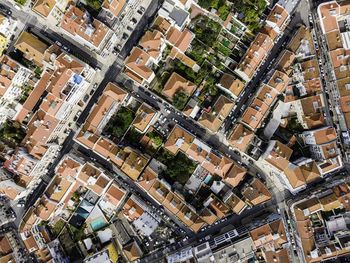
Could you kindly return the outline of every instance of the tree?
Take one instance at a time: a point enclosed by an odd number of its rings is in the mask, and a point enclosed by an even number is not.
[[[230,7],[226,5],[222,5],[218,10],[218,12],[220,16],[220,17],[224,22],[228,16],[230,12]]]
[[[176,92],[173,98],[173,104],[177,109],[182,110],[185,106],[187,102],[188,98],[187,94],[180,90]]]
[[[87,5],[93,9],[97,11],[100,10],[101,6],[101,2],[98,0],[86,0]]]
[[[205,9],[209,9],[211,6],[211,0],[199,0],[198,3],[198,5]]]
[[[169,180],[176,181],[183,185],[185,184],[191,175],[194,171],[196,167],[196,163],[191,160],[182,152],[178,152],[175,156],[171,154],[163,148],[161,148],[157,154],[156,159],[162,163],[168,168],[160,174]]]
[[[0,136],[1,140],[5,142],[9,142],[13,143],[18,144],[23,140],[26,134],[24,130],[22,129],[20,124],[18,122],[14,122],[7,120],[3,125],[1,129],[0,130]]]
[[[153,132],[149,132],[147,135],[152,141],[155,144],[156,148],[160,147],[162,145],[163,141],[161,137]]]
[[[134,118],[134,116],[133,112],[129,109],[125,107],[121,107],[117,113],[112,117],[110,121],[107,125],[105,129],[106,132],[116,137],[117,138],[121,138],[124,134],[132,122]]]

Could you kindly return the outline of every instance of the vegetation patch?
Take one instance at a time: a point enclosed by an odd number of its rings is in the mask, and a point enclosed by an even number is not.
[[[199,65],[203,63],[206,57],[207,51],[206,47],[196,39],[194,39],[191,43],[191,49],[187,51],[186,50],[186,55],[188,56],[197,62]]]
[[[226,57],[227,57],[231,54],[231,50],[223,45],[217,42],[214,48],[217,52],[219,52],[225,56]]]
[[[299,122],[297,118],[298,117],[292,117],[288,122],[287,129],[293,132],[300,132],[304,131],[304,128],[303,127]]]
[[[32,91],[34,87],[30,85],[26,84],[24,84],[21,88],[22,90],[21,95],[18,101],[20,104],[24,104],[24,102],[25,102]]]
[[[236,10],[240,13],[241,19],[248,27],[251,31],[257,31],[260,27],[261,26],[259,22],[262,14],[266,8],[267,4],[265,0],[233,0],[233,5]]]
[[[196,36],[196,39],[209,47],[213,46],[222,28],[221,25],[213,20],[206,16],[197,16],[193,21],[193,27],[192,29]]]
[[[156,133],[152,131],[150,132],[148,132],[147,135],[152,141],[152,142],[156,148],[158,148],[162,145],[163,141],[161,137]]]
[[[226,3],[226,0],[199,0],[198,3],[201,7],[210,11],[212,10],[210,9],[216,9],[221,19],[225,21],[230,12],[230,7],[224,3]]]
[[[86,2],[87,6],[95,10],[95,11],[99,11],[101,8],[101,1],[99,0],[86,0]]]
[[[59,235],[65,225],[66,224],[64,220],[60,219],[55,223],[55,225],[50,228],[51,232],[55,238]]]
[[[36,66],[34,70],[34,71],[36,78],[40,78],[43,71],[43,69],[37,66]]]
[[[84,239],[85,237],[84,228],[85,230],[85,224],[79,229],[71,225],[69,225],[69,229],[72,235],[74,241],[80,241]]]
[[[188,80],[189,80],[198,86],[203,80],[210,72],[212,70],[212,66],[208,63],[206,63],[204,62],[200,69],[197,73],[192,70],[192,69],[181,62],[182,61],[176,60],[174,66],[174,71]]]
[[[28,0],[15,0],[15,2],[23,6],[23,4],[24,6],[27,1]]]
[[[217,86],[216,88],[216,83],[218,82],[217,78],[211,75],[206,79],[206,80],[204,88],[202,91],[204,93],[208,93],[208,95],[215,96],[217,95],[218,91]]]
[[[173,99],[173,105],[179,110],[183,110],[188,100],[188,98],[187,94],[180,90],[175,93]]]
[[[155,158],[166,165],[167,169],[160,174],[169,180],[178,182],[183,185],[187,182],[191,175],[194,171],[196,167],[196,163],[191,160],[183,153],[179,152],[175,155],[173,155],[169,152],[164,149],[165,148],[160,148]]]
[[[139,143],[143,135],[136,130],[135,128],[131,127],[125,135],[125,137],[124,138],[127,143],[135,147],[139,147]]]
[[[26,134],[24,130],[21,127],[20,123],[8,120],[3,124],[3,125],[0,130],[0,137],[2,141],[11,143],[18,144],[23,140]]]
[[[125,107],[121,107],[118,111],[111,119],[106,126],[104,131],[112,136],[116,138],[121,138],[125,133],[131,124],[135,116],[135,114],[129,109]]]

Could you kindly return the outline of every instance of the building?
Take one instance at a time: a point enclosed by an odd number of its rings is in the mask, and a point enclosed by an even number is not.
[[[127,76],[134,81],[139,84],[145,85],[150,84],[153,79],[154,79],[155,75],[152,69],[152,64],[153,66],[154,61],[150,55],[144,51],[137,47],[135,47],[131,52],[129,56],[125,61],[125,68],[123,72]]]
[[[106,16],[111,19],[113,19],[119,17],[125,7],[126,3],[126,1],[124,0],[104,0],[102,4],[101,16]]]
[[[165,84],[163,90],[162,89],[162,94],[167,97],[170,101],[174,101],[174,96],[179,92],[185,93],[188,97],[190,97],[194,91],[196,87],[192,82],[187,80],[177,73],[175,72],[174,71]]]
[[[94,150],[101,155],[105,157],[113,158],[113,156],[109,157],[109,153],[112,154],[112,146],[110,150],[108,154],[108,149],[101,148],[102,144],[99,144],[99,142],[104,142],[104,139],[100,136],[105,126],[113,115],[125,101],[127,97],[127,92],[123,90],[116,85],[108,82],[103,94],[95,106],[87,119],[85,123],[76,137],[76,141],[88,148]]]
[[[241,93],[244,88],[245,84],[244,82],[230,74],[224,73],[220,80],[219,84],[217,84],[217,87],[221,89],[230,95],[233,99],[237,99],[238,97]]]
[[[61,20],[64,13],[68,5],[69,1],[65,0],[35,0],[33,7],[32,5],[32,10],[37,14],[43,18],[49,23],[54,23],[55,26],[58,25]]]
[[[186,26],[190,19],[190,15],[189,14],[184,8],[183,1],[179,1],[167,0],[162,4],[162,6],[158,12],[158,15],[165,18],[166,19],[175,27],[179,30],[183,30],[185,26]]]
[[[135,119],[134,119],[132,124],[135,129],[141,133],[145,133],[153,122],[154,122],[158,115],[156,111],[148,105],[146,103],[142,103],[142,105],[137,110]]]
[[[8,17],[1,14],[0,15],[0,35],[1,35],[7,39],[7,43],[15,33],[17,29],[18,21],[13,18],[9,16]]]
[[[16,49],[23,53],[24,58],[28,59],[29,61],[33,61],[37,66],[41,67],[43,63],[44,58],[44,54],[48,47],[48,46],[36,37],[28,32],[25,31],[21,33],[21,34],[18,38],[14,46]]]
[[[318,160],[322,160],[329,159],[335,157],[339,154],[339,150],[336,143],[337,137],[336,130],[332,127],[325,127],[315,130],[307,131],[303,132],[302,136],[305,144],[310,146],[310,150],[314,159]]]
[[[220,96],[210,110],[210,112],[203,111],[202,115],[198,118],[198,123],[213,133],[216,133],[230,113],[234,106],[234,102],[228,98],[223,95],[220,95]]]
[[[296,244],[300,249],[304,262],[321,262],[332,258],[336,258],[340,256],[349,254],[349,247],[346,245],[349,237],[349,231],[347,222],[349,222],[348,204],[349,192],[349,186],[346,182],[325,190],[317,195],[310,193],[310,197],[297,202],[292,205],[293,219],[295,220],[297,233],[296,238]],[[329,217],[324,216],[331,211],[338,211]]]
[[[84,259],[83,263],[117,263],[118,261],[118,251],[116,245],[112,242],[100,251]]]
[[[259,179],[255,178],[248,184],[248,185],[244,187],[242,194],[245,199],[246,203],[251,206],[253,206],[261,204],[270,200],[272,197],[271,193],[269,192],[267,188]]]
[[[329,52],[328,52],[333,68],[333,72],[337,83],[333,85],[339,89],[335,91],[334,100],[335,107],[340,120],[341,125],[349,127],[350,114],[345,106],[346,102],[347,90],[348,78],[350,70],[348,63],[349,60],[348,51],[350,47],[349,36],[349,31],[346,26],[346,18],[350,12],[346,1],[344,2],[329,1],[321,4],[318,6],[317,11],[320,22],[320,26],[326,40]],[[347,136],[346,131],[343,135]]]
[[[273,41],[270,36],[263,33],[259,33],[254,40],[247,51],[239,66],[235,71],[235,73],[247,82],[252,78],[256,71],[260,66],[262,62],[266,59],[267,54],[269,53],[273,46]]]
[[[242,152],[246,152],[248,147],[250,143],[253,139],[255,135],[254,132],[247,128],[243,125],[239,123],[234,126],[234,127],[231,134],[228,139],[230,146]]]
[[[92,18],[88,12],[80,10],[77,6],[71,6],[68,10],[64,15],[60,24],[60,27],[73,38],[76,42],[84,44],[93,50],[101,51],[111,37],[113,33],[106,25],[96,19]]]
[[[6,119],[13,119],[16,115],[20,106],[17,104],[23,104],[28,95],[30,94],[32,87],[36,83],[32,80],[34,74],[33,72],[17,62],[12,59],[6,55],[0,56],[0,64],[1,68],[0,75],[0,105],[1,103],[0,112],[0,123],[4,123]]]
[[[159,64],[158,63],[162,58],[162,54],[164,50],[166,47],[165,39],[163,35],[160,31],[156,30],[152,30],[154,31],[148,31],[144,34],[139,42],[139,46],[153,58],[155,64]]]
[[[266,20],[264,26],[251,44],[245,55],[241,61],[238,67],[234,72],[244,80],[248,82],[254,75],[273,47],[274,43],[287,25],[289,21],[289,14],[281,5],[277,3],[273,7]]]

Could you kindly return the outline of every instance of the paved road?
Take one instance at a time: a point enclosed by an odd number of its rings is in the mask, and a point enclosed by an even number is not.
[[[159,108],[162,113],[170,120],[175,119],[180,123],[180,125],[191,131],[214,148],[228,155],[232,156],[233,159],[241,161],[241,157],[223,145],[219,137],[211,134],[191,121],[187,119],[170,105],[166,102],[153,97],[140,88],[132,85],[131,88],[135,94],[139,95],[141,99]],[[279,201],[275,198],[263,205],[254,207],[245,211],[240,215],[230,215],[226,220],[203,231],[196,234],[191,234],[191,238],[173,245],[168,246],[166,250],[158,251],[140,261],[142,262],[153,262],[162,257],[167,253],[174,251],[186,245],[195,244],[204,237],[219,233],[222,228],[230,226],[237,227],[241,224],[242,219],[256,214],[268,208],[275,208],[278,203],[284,201],[287,196],[284,195],[279,197]],[[143,32],[143,26],[148,22],[147,18],[157,9],[159,2],[155,1],[147,12],[147,16],[145,17],[144,21],[140,21],[138,30],[135,31],[135,35],[131,36],[126,46],[120,54],[120,56],[106,72],[104,78],[93,95],[86,108],[78,119],[77,123],[80,124],[84,123],[93,105],[98,99],[107,83],[114,80],[120,73],[122,66],[122,59],[126,57]],[[261,79],[265,73],[270,61],[279,53],[285,41],[290,35],[292,30],[288,28],[285,33],[277,43],[266,61],[253,80],[247,87],[247,92],[241,100],[234,114],[237,118],[240,115],[239,110],[247,101],[256,88]],[[47,41],[53,42],[58,40],[72,50],[76,56],[94,66],[99,65],[97,61],[93,58],[67,41],[59,35],[34,23],[30,24],[32,32],[43,38]],[[73,144],[73,139],[74,133],[72,132],[65,142],[59,155],[49,170],[47,180],[41,183],[39,189],[27,200],[26,209],[33,205],[43,192],[47,184],[53,176],[55,167],[64,155],[69,152]],[[125,183],[132,187],[136,192],[137,188],[134,182],[118,173]],[[294,18],[290,24],[292,28],[299,22],[298,18]],[[150,196],[141,194],[145,199],[150,201]],[[19,17],[23,17],[26,14],[19,13]],[[171,113],[166,113],[166,109],[171,109]],[[257,168],[249,167],[251,171]]]
[[[317,44],[319,49],[318,57],[321,62],[320,68],[322,69],[321,80],[322,78],[323,93],[325,105],[325,112],[328,125],[333,126],[336,128],[339,135],[337,141],[339,147],[345,160],[348,161],[350,157],[350,150],[348,144],[342,135],[342,132],[348,132],[348,130],[344,115],[340,109],[339,97],[341,97],[339,92],[333,68],[333,65],[329,56],[329,52],[326,39],[322,32],[317,11],[317,6],[326,1],[317,1],[317,3],[314,1],[309,1],[310,3],[311,13],[313,18]]]
[[[87,63],[93,67],[97,66],[102,68],[102,64],[87,51],[80,48],[45,26],[40,24],[35,17],[22,11],[18,11],[10,4],[3,2],[7,9],[12,11],[12,16],[21,21],[25,21],[31,32],[50,44],[58,41],[62,44],[70,49],[69,52],[71,53],[79,59]],[[71,132],[63,144],[59,154],[50,167],[48,172],[45,178],[27,199],[24,207],[14,207],[17,217],[15,224],[18,228],[24,214],[36,201],[40,197],[55,174],[55,168],[65,154],[69,152],[73,144],[73,138],[76,132]],[[126,47],[122,52],[122,53],[110,67],[100,72],[104,77],[94,94],[92,96],[87,106],[80,116],[77,122],[79,124],[84,123],[93,105],[99,98],[108,82],[113,81],[120,72],[122,67],[123,60],[130,50]],[[128,45],[132,47],[136,44],[139,39],[146,21],[149,16],[153,16],[157,9],[159,3],[156,0],[146,11],[143,20],[139,22],[134,34],[131,35]]]
[[[241,117],[241,116],[244,111],[254,98],[254,95],[260,86],[261,81],[266,79],[266,74],[269,70],[271,66],[271,62],[275,60],[278,56],[281,51],[283,50],[287,43],[293,35],[294,31],[297,27],[297,25],[303,22],[302,15],[297,14],[292,16],[291,20],[283,35],[280,38],[274,46],[269,54],[263,63],[258,70],[256,74],[253,78],[247,85],[244,90],[245,92],[243,96],[240,96],[239,102],[236,104],[237,106],[233,113],[231,118],[226,119],[225,124],[224,130],[227,131],[231,129],[235,122],[234,121]]]
[[[25,30],[29,31],[45,41],[49,44],[53,44],[54,42],[58,41],[64,45],[64,46],[69,48],[69,53],[70,53],[88,64],[94,68],[103,66],[102,62],[98,62],[96,56],[89,49],[79,46],[72,41],[66,36],[62,34],[55,32],[46,25],[40,23],[37,17],[31,13],[26,12],[22,10],[18,10],[14,8],[12,4],[4,1],[3,5],[12,12],[12,17],[25,24],[26,24]],[[12,51],[14,47],[10,46],[10,51]]]
[[[209,228],[205,231],[194,234],[186,241],[181,241],[171,245],[164,249],[153,253],[145,257],[139,261],[144,263],[157,262],[168,254],[171,254],[188,246],[194,245],[198,245],[203,242],[203,238],[208,236],[211,238],[206,241],[210,242],[216,235],[220,233],[222,229],[229,230],[228,228],[240,230],[239,232],[240,236],[245,235],[248,229],[242,228],[242,220],[256,217],[264,213],[264,211],[272,211],[276,212],[276,207],[281,205],[284,207],[281,211],[281,217],[285,219],[286,217],[284,210],[289,212],[290,202],[295,202],[307,198],[311,192],[324,191],[326,183],[329,188],[330,184],[335,185],[341,183],[350,179],[350,167],[346,167],[347,170],[338,172],[336,175],[328,177],[312,184],[306,189],[300,192],[297,197],[293,196],[288,192],[278,200],[274,198],[270,201],[262,205],[253,207],[249,210],[245,210],[241,215],[232,215],[226,218],[228,219],[220,223]],[[298,262],[294,254],[293,257],[295,260],[292,262]]]
[[[150,4],[141,19],[132,33],[124,46],[119,55],[123,58],[127,57],[130,52],[136,43],[138,43],[140,38],[142,37],[144,33],[146,28],[150,26],[149,25],[150,21],[153,21],[153,17],[157,14],[157,12],[161,5],[164,0],[152,0]]]

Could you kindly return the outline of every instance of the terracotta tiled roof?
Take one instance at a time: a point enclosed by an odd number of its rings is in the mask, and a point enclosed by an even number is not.
[[[171,132],[164,146],[167,150],[174,154],[175,154],[179,151],[177,150],[182,150],[184,153],[188,150],[192,143],[194,139],[194,136],[185,130],[181,127],[177,125],[176,125]]]
[[[121,167],[121,170],[131,178],[131,179],[136,180],[146,166],[149,160],[145,156],[140,153],[136,152],[133,148],[127,147],[123,150],[127,157],[125,159]]]
[[[34,61],[34,63],[40,66],[42,65],[44,54],[48,46],[33,35],[25,31],[21,33],[21,34],[18,38],[15,44],[15,48],[22,52],[27,59]]]
[[[125,203],[122,209],[123,213],[128,219],[128,220],[133,221],[140,217],[144,212],[144,209],[133,199],[135,198],[130,197]]]
[[[242,194],[247,201],[253,205],[257,205],[265,202],[271,199],[272,197],[270,193],[266,187],[261,181],[256,178],[250,183],[250,184],[242,193]]]
[[[319,5],[318,8],[318,12],[320,16],[321,25],[323,30],[323,34],[339,28],[338,27],[336,16],[340,14],[340,10],[339,6],[336,1],[331,1],[333,2],[327,2]]]
[[[56,0],[37,0],[33,6],[32,9],[36,12],[40,14],[40,15],[44,17],[48,17],[48,16],[51,12],[56,4]]]
[[[124,245],[123,252],[126,256],[130,262],[134,261],[141,257],[142,256],[142,252],[140,248],[136,242],[137,241],[134,241],[129,244],[125,246]]]
[[[186,95],[191,96],[193,92],[195,89],[195,85],[191,82],[187,80],[174,71],[164,86],[162,92],[168,99],[172,101],[176,93],[180,91],[185,93]]]
[[[143,103],[139,108],[137,111],[136,116],[132,124],[136,129],[143,133],[149,125],[156,114],[156,111],[145,103]]]
[[[170,191],[162,182],[157,179],[148,192],[152,197],[160,203],[163,203],[165,200]]]
[[[223,180],[227,183],[233,187],[234,187],[238,186],[240,182],[244,179],[247,171],[246,169],[242,167],[237,164],[234,164],[228,173],[225,175]]]
[[[20,65],[12,59],[6,55],[4,55],[0,57],[0,67],[1,65],[0,72],[0,96],[3,96],[7,90],[11,85],[13,80]]]
[[[153,21],[152,28],[159,31],[165,35],[167,33],[171,26],[171,24],[166,18],[159,16]]]
[[[261,125],[264,118],[269,108],[270,107],[258,98],[255,98],[251,104],[244,113],[241,121],[253,130],[257,129]]]
[[[288,250],[285,248],[275,251],[264,251],[264,257],[266,260],[266,262],[285,263],[289,263],[290,262]]]
[[[257,98],[262,101],[267,105],[270,106],[277,96],[278,94],[278,92],[274,89],[267,85],[264,85],[257,95]]]
[[[301,70],[302,68],[304,78],[306,81],[309,80],[319,77],[320,74],[318,66],[318,62],[317,59],[314,58],[303,62],[301,64]]]
[[[273,8],[267,17],[266,21],[267,20],[275,24],[277,27],[282,28],[282,27],[288,18],[289,16],[289,14],[286,9],[279,4],[275,4]]]
[[[268,224],[266,224],[251,231],[250,230],[250,235],[253,240],[256,249],[261,248],[266,248],[264,249],[268,251],[271,250],[277,250],[282,248],[282,245],[288,242],[285,229],[283,223],[284,222],[280,219]]]
[[[268,85],[274,88],[279,92],[284,92],[289,82],[289,76],[284,73],[280,71],[276,70],[270,79],[268,83]]]
[[[109,11],[113,16],[118,17],[120,14],[122,10],[126,3],[126,0],[104,0],[102,5],[102,9],[103,8]]]
[[[241,151],[245,152],[250,143],[254,137],[254,133],[250,130],[246,128],[241,124],[239,123],[235,125],[231,134],[229,138],[229,142],[233,147],[238,149]]]
[[[92,149],[97,142],[101,133],[105,123],[103,121],[107,118],[111,116],[107,114],[112,110],[117,108],[120,103],[122,103],[127,96],[127,92],[120,88],[116,85],[112,83],[108,83],[103,94],[90,114],[87,119],[82,129],[77,136],[76,139],[81,143]]]
[[[287,74],[288,76],[291,71],[291,66],[293,65],[295,58],[295,54],[292,52],[288,50],[284,50],[281,54],[282,54],[279,61],[278,62],[278,69],[283,72]]]
[[[133,72],[141,78],[146,80],[150,78],[153,73],[153,72],[151,68],[148,64],[150,59],[150,55],[140,49],[141,48],[135,47],[132,51],[129,57],[126,59],[125,64],[126,68]]]
[[[105,200],[107,200],[112,204],[116,206],[119,204],[126,195],[126,192],[118,187],[114,182],[113,184],[111,184],[107,191],[105,195]]]
[[[94,46],[94,47],[99,48],[103,40],[109,31],[108,27],[101,22],[95,19],[89,17],[90,15],[86,12],[82,11],[82,10],[75,6],[70,6],[70,7],[62,19],[60,24],[61,28],[74,36],[78,35],[79,36]],[[92,19],[92,21],[89,20]]]
[[[234,94],[235,96],[239,96],[239,95],[244,88],[245,86],[244,82],[242,81],[230,74],[224,73],[220,80],[220,82],[221,86],[225,88]]]
[[[287,146],[278,141],[275,141],[274,144],[272,151],[270,152],[268,158],[267,156],[267,161],[279,169],[283,171],[284,170],[288,167],[289,163],[289,159],[291,156],[293,151]]]
[[[262,33],[259,33],[254,40],[250,46],[244,57],[243,61],[240,64],[240,70],[242,71],[250,78],[252,77],[256,70],[259,66],[261,62],[265,57],[268,52],[270,51],[273,46],[273,42],[271,38],[267,35]]]
[[[181,52],[184,53],[188,48],[194,37],[194,34],[190,31],[187,29],[182,30],[184,31],[180,31],[174,27],[171,27],[169,31],[167,33],[167,40]]]
[[[183,200],[174,193],[173,192],[169,192],[163,202],[162,205],[168,210],[172,213],[176,215],[182,208],[184,205],[184,204]]]
[[[148,166],[147,166],[144,171],[138,179],[137,182],[140,186],[142,188],[147,192],[148,192],[156,180],[157,176],[157,174]]]
[[[38,159],[39,159],[43,156],[47,149],[47,142],[49,139],[51,134],[58,124],[59,120],[52,116],[47,114],[42,110],[38,110],[33,116],[28,124],[28,129],[26,137],[23,140],[26,146],[29,153]]]
[[[247,207],[246,203],[234,194],[232,194],[229,199],[225,201],[226,205],[227,205],[232,209],[234,213],[239,214]]]
[[[234,102],[229,99],[223,95],[221,95],[215,103],[210,113],[203,111],[203,112],[198,121],[198,123],[210,130],[210,131],[214,133],[218,131],[223,122],[229,114],[234,106]]]
[[[139,44],[143,49],[146,52],[152,57],[156,59],[160,55],[160,51],[163,43],[163,36],[161,32],[156,30],[152,31],[146,31],[146,32],[143,36],[139,42]]]
[[[8,254],[12,252],[12,248],[7,237],[4,235],[5,236],[0,236],[0,252],[3,256],[4,255]]]

